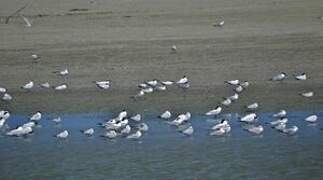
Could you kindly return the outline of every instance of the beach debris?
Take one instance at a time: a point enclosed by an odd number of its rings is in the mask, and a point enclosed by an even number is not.
[[[84,8],[72,8],[74,9],[70,9],[69,12],[85,12],[89,10],[90,9]]]
[[[28,27],[31,27],[32,25],[28,18],[22,15],[21,16],[23,19],[26,25],[24,26]]]
[[[20,13],[22,11],[32,3],[32,1],[27,2],[24,6],[23,6],[17,10],[13,13],[11,14],[7,17],[6,16],[5,24],[8,24],[11,18],[16,15]]]

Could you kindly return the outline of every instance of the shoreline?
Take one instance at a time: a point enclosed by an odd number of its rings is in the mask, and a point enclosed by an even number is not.
[[[132,90],[127,90],[113,89],[106,91],[99,90],[95,87],[91,88],[79,90],[72,89],[61,92],[56,92],[47,90],[35,92],[19,92],[13,93],[14,100],[9,103],[0,102],[1,108],[10,110],[14,113],[27,113],[29,114],[38,110],[51,113],[111,112],[118,112],[125,109],[131,112],[136,112],[141,113],[146,112],[159,113],[166,110],[177,112],[183,112],[190,111],[194,113],[204,113],[220,104],[224,97],[232,95],[233,91],[230,86],[224,85],[225,86],[201,89],[189,89],[185,92],[176,87],[172,88],[167,92],[158,92],[150,94],[136,100],[130,97],[137,93],[136,87]],[[319,90],[323,89],[319,85],[311,86],[315,90],[315,96],[311,98],[306,98],[299,95],[299,93],[309,90],[306,85],[297,84],[285,82],[268,83],[261,86],[251,84],[250,87],[240,94],[239,100],[228,107],[222,106],[225,112],[243,112],[246,110],[245,106],[254,102],[257,102],[261,105],[258,111],[262,112],[271,111],[277,111],[281,109],[292,110],[303,110],[314,111],[323,109],[322,99],[322,95]]]

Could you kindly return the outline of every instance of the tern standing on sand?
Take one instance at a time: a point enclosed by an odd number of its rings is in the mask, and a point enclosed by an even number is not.
[[[33,88],[34,87],[34,83],[35,82],[31,81],[21,87],[22,89],[29,90]]]
[[[109,80],[107,81],[94,81],[94,82],[98,88],[105,90],[106,90],[110,88],[110,81]]]
[[[281,81],[287,78],[287,74],[284,72],[279,73],[281,74],[276,75],[271,78],[272,81]]]
[[[61,91],[67,89],[67,84],[63,84],[59,85],[53,88],[57,91]]]

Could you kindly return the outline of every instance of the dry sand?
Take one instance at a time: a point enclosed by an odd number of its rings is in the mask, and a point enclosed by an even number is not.
[[[316,17],[322,16],[323,4],[321,0],[270,0],[266,1],[252,0],[202,0],[198,1],[188,0],[112,0],[108,1],[98,0],[93,3],[87,1],[67,0],[52,1],[48,0],[36,0],[21,13],[32,21],[33,26],[29,28],[24,26],[23,20],[19,17],[12,18],[9,24],[4,24],[4,18],[29,1],[4,0],[0,1],[0,86],[6,86],[15,99],[10,103],[0,102],[1,108],[8,108],[15,112],[31,113],[37,110],[49,112],[109,112],[127,108],[133,111],[158,111],[169,109],[180,111],[190,111],[203,112],[217,105],[222,98],[232,94],[230,87],[224,84],[224,80],[239,79],[251,81],[251,86],[241,97],[241,101],[232,106],[232,110],[241,110],[242,106],[255,101],[259,102],[262,110],[276,110],[282,108],[298,110],[305,108],[315,110],[323,107],[323,22]],[[176,80],[187,74],[191,82],[191,87],[185,94],[179,88],[172,88],[168,91],[152,94],[139,101],[135,101],[129,97],[137,93],[136,84],[149,79]],[[68,83],[70,88],[64,92],[55,92],[38,88],[30,92],[23,92],[19,86],[31,80],[40,83],[47,81],[54,85],[64,82]],[[296,73],[307,72],[310,79],[304,83],[290,79],[282,83],[269,82],[268,78],[282,71],[292,75]],[[100,91],[90,82],[105,79],[112,79],[112,88],[108,91]],[[54,75],[52,71],[64,69],[69,67],[70,75],[67,79]],[[301,98],[298,93],[314,89],[315,97],[311,99]],[[211,24],[225,19],[225,27],[216,29]],[[40,63],[32,63],[31,54],[38,53],[41,57]],[[178,48],[177,54],[171,53],[170,48],[174,43]],[[82,11],[70,12],[71,9],[87,9]]]

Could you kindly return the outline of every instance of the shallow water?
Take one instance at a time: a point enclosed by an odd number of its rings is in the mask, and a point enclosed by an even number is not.
[[[254,136],[241,129],[240,124],[234,116],[229,120],[233,130],[227,137],[214,137],[208,136],[209,128],[216,122],[203,116],[193,114],[192,121],[195,132],[192,137],[187,137],[181,134],[174,128],[150,114],[144,115],[144,120],[151,127],[139,142],[120,138],[110,141],[99,136],[105,131],[95,125],[112,116],[111,114],[71,114],[60,116],[64,120],[59,126],[50,121],[56,115],[50,114],[45,116],[41,121],[41,127],[35,128],[35,132],[27,138],[16,138],[1,136],[0,141],[0,179],[92,179],[323,179],[323,135],[322,126],[320,122],[314,126],[310,126],[303,119],[312,112],[289,112],[289,125],[296,125],[300,128],[296,136],[287,136],[265,126],[264,134],[260,136]],[[9,121],[9,125],[13,127],[26,121],[27,116],[13,115]],[[53,135],[65,129],[70,132],[69,138],[65,140],[54,139]],[[85,137],[79,130],[95,126],[95,137]],[[260,120],[263,124],[273,120],[270,113],[260,113]],[[323,119],[323,112],[318,112],[319,119]]]

